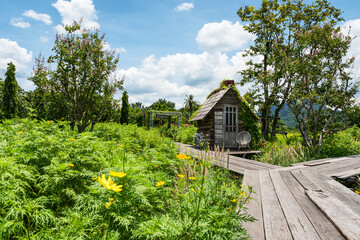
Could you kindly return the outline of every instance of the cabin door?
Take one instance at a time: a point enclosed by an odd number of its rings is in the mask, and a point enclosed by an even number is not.
[[[237,129],[238,115],[238,107],[235,105],[225,105],[224,108],[223,127],[225,128],[223,129],[224,135],[224,143],[225,147],[230,148],[235,148],[237,147],[236,140]]]

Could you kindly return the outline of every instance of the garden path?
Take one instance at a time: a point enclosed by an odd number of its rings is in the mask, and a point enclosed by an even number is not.
[[[255,217],[257,221],[244,223],[244,225],[252,239],[259,240],[267,239],[272,240],[297,239],[295,240],[320,239],[333,240],[345,239],[360,240],[360,196],[336,181],[332,178],[346,178],[360,174],[360,155],[318,160],[294,164],[290,167],[281,167],[233,156],[221,155],[210,150],[208,154],[215,164],[244,175],[243,185],[253,186],[252,201],[246,205],[248,213]],[[196,157],[205,154],[191,145],[179,144],[180,153],[191,154]]]

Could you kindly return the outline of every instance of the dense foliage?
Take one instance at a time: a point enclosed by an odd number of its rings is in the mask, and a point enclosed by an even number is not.
[[[52,71],[44,65],[44,60],[41,58],[35,62],[34,75],[28,79],[33,81],[36,87],[35,93],[37,98],[35,102],[35,105],[40,115],[51,116],[51,119],[60,119],[64,117],[70,121],[70,125],[73,130],[76,127],[79,132],[83,132],[90,123],[92,128],[113,105],[113,96],[118,89],[121,89],[123,81],[116,78],[113,74],[116,68],[119,59],[115,56],[115,52],[104,48],[104,41],[105,35],[100,35],[99,31],[93,30],[81,29],[80,24],[75,22],[70,26],[65,26],[66,34],[61,35],[57,34],[53,49],[53,54],[49,57],[48,62],[55,64],[56,70]],[[63,114],[67,116],[60,116]]]
[[[5,118],[12,118],[17,116],[18,112],[18,93],[19,87],[15,77],[15,66],[11,61],[8,65],[7,70],[5,74],[5,78],[2,91],[2,111]]]
[[[123,124],[128,124],[129,122],[129,109],[130,107],[128,99],[128,95],[127,91],[124,91],[122,97],[121,112],[120,123]]]
[[[299,132],[293,132],[288,134],[287,138],[278,136],[278,141],[270,142],[263,140],[257,146],[263,153],[262,155],[258,155],[256,159],[260,161],[282,166],[289,166],[294,163],[326,158],[339,157],[360,154],[360,128],[355,126],[328,136],[324,141],[320,152],[313,152],[310,147],[306,147]]]
[[[242,77],[241,84],[253,83],[253,88],[249,91],[254,103],[258,103],[262,124],[262,134],[265,139],[269,139],[269,133],[273,138],[276,132],[280,111],[286,102],[297,119],[305,144],[313,149],[321,146],[324,134],[329,130],[335,114],[339,109],[346,107],[356,92],[356,86],[352,86],[351,75],[349,69],[354,59],[344,59],[351,43],[351,37],[342,34],[338,24],[342,21],[341,10],[334,8],[328,0],[319,0],[312,2],[301,0],[263,0],[259,9],[252,6],[243,6],[238,10],[238,14],[242,21],[247,22],[244,29],[256,36],[254,42],[245,53],[246,56],[260,56],[262,60],[256,61],[251,58],[247,63],[247,69],[241,71]],[[271,107],[276,109],[271,117]]]
[[[174,125],[169,128],[165,125],[158,127],[159,132],[163,135],[172,139],[177,142],[188,144],[194,144],[194,137],[197,131],[197,128],[192,125],[187,124],[183,124],[178,128]]]
[[[0,239],[176,239],[240,239],[245,237],[245,232],[240,223],[248,219],[242,206],[248,197],[237,181],[232,181],[224,170],[212,169],[207,161],[194,159],[185,155],[177,154],[177,149],[169,138],[164,138],[154,129],[150,131],[131,125],[107,124],[97,124],[93,132],[84,132],[80,134],[70,129],[67,122],[36,121],[26,119],[22,120],[5,120],[0,127]]]

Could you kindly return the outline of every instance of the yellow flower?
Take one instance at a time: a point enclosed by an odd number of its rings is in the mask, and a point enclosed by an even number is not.
[[[191,157],[190,156],[186,156],[186,154],[178,154],[176,157],[181,160],[186,159],[190,159]]]
[[[74,141],[77,139],[73,138],[70,140]]]
[[[105,175],[104,173],[102,176],[102,178],[98,177],[98,181],[106,188],[110,190],[112,190],[116,192],[118,192],[122,191],[122,189],[123,185],[118,185],[111,180],[111,177],[108,178],[108,180],[106,180]]]
[[[96,180],[98,178],[93,177],[95,178],[92,178],[92,180]]]
[[[237,199],[233,199],[229,201],[236,203],[237,201]]]
[[[357,190],[355,190],[355,193],[360,194],[360,192]]]
[[[114,200],[114,198],[110,198],[110,202],[113,202]]]
[[[112,202],[106,202],[105,206],[107,210],[109,207],[109,206],[113,204]]]
[[[120,145],[120,148],[123,148],[124,146],[125,145]]]
[[[195,177],[189,177],[190,180],[195,180],[197,178]]]
[[[182,174],[178,174],[177,176],[181,178],[184,178],[186,176]]]
[[[149,171],[149,173],[152,173],[152,171]]]
[[[74,164],[70,163],[69,165],[70,167],[74,167]]]
[[[154,166],[157,167],[159,166],[155,164]]]
[[[154,185],[157,187],[165,184],[165,182],[164,181],[160,181],[156,183],[158,184]]]
[[[239,191],[239,192],[242,196],[247,197],[246,192],[245,194],[245,189],[241,190],[243,191]]]
[[[17,133],[21,134],[24,132],[20,131]]]
[[[121,178],[126,176],[126,173],[122,172],[118,172],[110,171],[110,175],[112,176]]]
[[[190,190],[195,191],[193,187],[190,188],[192,189]]]

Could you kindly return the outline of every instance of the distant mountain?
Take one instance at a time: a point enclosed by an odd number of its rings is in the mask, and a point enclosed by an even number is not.
[[[295,128],[298,124],[293,113],[291,111],[287,104],[286,103],[280,111],[279,114],[280,119],[284,122],[287,127],[291,128]],[[272,113],[273,114],[274,114],[276,109],[276,107],[274,106],[270,109]]]

